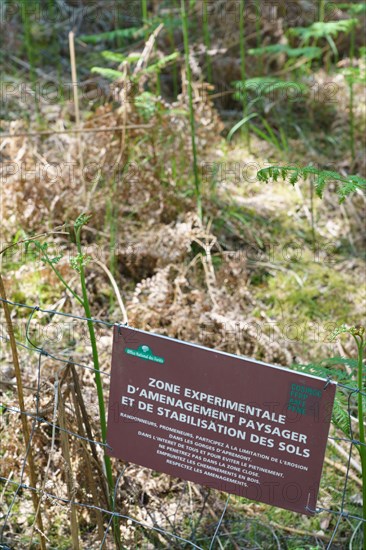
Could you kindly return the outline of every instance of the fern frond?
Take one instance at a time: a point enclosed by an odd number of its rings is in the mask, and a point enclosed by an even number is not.
[[[91,70],[92,73],[96,73],[99,74],[105,78],[109,80],[114,81],[118,80],[122,78],[125,78],[125,74],[123,72],[108,68],[100,67],[93,67]]]
[[[335,426],[341,430],[346,436],[346,437],[350,437],[351,433],[351,429],[350,420],[347,408],[348,407],[346,398],[340,394],[335,396],[334,404],[332,414],[332,420]]]
[[[281,91],[286,90],[299,92],[303,93],[307,90],[307,86],[305,84],[294,81],[288,81],[273,77],[255,77],[245,80],[247,81],[234,81],[233,85],[236,90],[234,96],[236,100],[241,100],[244,92],[254,92],[259,96]]]
[[[122,39],[129,40],[133,39],[136,40],[143,37],[146,31],[143,27],[139,28],[135,27],[130,27],[132,28],[119,29],[112,31],[91,35],[82,35],[78,38],[85,43],[97,44],[101,42],[112,41],[119,38]]]
[[[322,52],[321,48],[317,47],[305,47],[293,48],[285,44],[275,44],[271,45],[249,49],[248,52],[250,55],[257,56],[261,56],[267,54],[269,55],[284,54],[291,58],[295,58],[303,56],[311,59],[320,57]]]
[[[172,53],[172,54],[165,56],[159,60],[155,63],[147,67],[144,72],[147,73],[155,73],[160,71],[164,68],[170,63],[174,61],[179,57],[179,53],[177,52]]]
[[[108,61],[119,63],[119,64],[123,62],[131,63],[135,63],[136,62],[140,59],[141,55],[140,54],[132,55],[131,54],[127,56],[126,55],[110,51],[102,51],[102,56]]]
[[[259,170],[257,173],[258,180],[267,184],[271,180],[278,181],[278,179],[287,180],[293,185],[301,179],[305,180],[310,177],[313,177],[315,190],[318,196],[322,198],[325,187],[330,181],[334,181],[340,184],[337,190],[340,203],[344,202],[347,196],[359,190],[366,190],[366,180],[360,176],[352,175],[347,177],[333,171],[324,170],[320,170],[312,166],[303,167],[287,166],[273,166]]]
[[[345,20],[322,22],[316,22],[307,27],[298,27],[290,29],[290,34],[299,37],[304,44],[313,39],[330,38],[328,37],[336,38],[340,32],[349,33],[352,29],[358,23],[358,19],[345,19]]]
[[[366,12],[366,4],[364,3],[353,4],[351,3],[342,3],[337,5],[338,8],[344,10],[348,11],[350,13],[355,15],[359,15]]]
[[[322,361],[322,364],[331,365],[331,366],[336,365],[345,365],[349,367],[353,370],[357,368],[358,363],[356,359],[352,358],[345,357],[339,356],[334,356],[336,357],[329,358]]]
[[[339,202],[343,202],[349,194],[355,192],[359,189],[365,188],[366,184],[366,180],[358,176],[351,175],[345,183],[338,189],[337,193],[339,196]]]
[[[336,364],[341,364],[340,358],[333,358],[338,360],[334,363],[332,363],[331,360],[323,361],[319,363],[301,364],[297,364],[293,365],[293,369],[299,372],[302,372],[316,376],[327,379],[329,377],[335,380],[340,382],[347,381],[349,378],[348,374],[345,371],[333,368],[332,367]]]

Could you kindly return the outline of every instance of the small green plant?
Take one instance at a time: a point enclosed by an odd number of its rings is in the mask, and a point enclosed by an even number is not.
[[[132,27],[124,29],[119,29],[111,31],[90,35],[81,35],[78,40],[87,44],[97,44],[107,42],[113,42],[119,39],[122,39],[126,41],[134,41],[143,38],[145,34],[145,29],[137,27]]]
[[[303,167],[285,166],[272,166],[256,172],[259,181],[267,183],[271,180],[276,181],[280,179],[287,181],[293,186],[301,180],[309,180],[310,184],[310,204],[311,226],[312,238],[314,250],[316,246],[314,200],[314,191],[319,198],[322,198],[326,185],[333,181],[338,184],[337,192],[340,203],[344,202],[347,196],[360,190],[366,190],[366,180],[357,175],[343,176],[336,172],[332,171],[318,169],[312,166]]]
[[[258,117],[263,127],[259,127],[251,123],[247,126],[262,139],[273,145],[280,151],[288,151],[288,138],[281,125],[280,119],[277,124],[278,128],[277,134],[268,122],[265,116],[260,115],[260,112],[265,112],[264,106],[264,102],[267,97],[271,100],[273,105],[284,92],[287,99],[291,100],[295,92],[296,98],[304,94],[308,88],[305,85],[294,81],[288,81],[275,77],[255,77],[242,81],[237,81],[233,82],[235,91],[233,97],[239,101],[245,101],[247,115],[233,127],[229,134],[228,139],[230,140],[232,136],[241,126],[246,125],[252,119]],[[261,104],[256,113],[249,113],[249,111],[255,103]],[[248,99],[253,95],[253,99]]]
[[[366,331],[365,327],[348,327],[344,325],[336,329],[331,336],[330,341],[335,341],[340,335],[348,335],[352,337],[357,347],[357,358],[336,357],[323,361],[318,364],[298,365],[294,365],[294,369],[318,376],[327,377],[331,377],[345,385],[355,382],[357,389],[357,413],[358,435],[353,435],[350,418],[350,413],[348,401],[349,389],[345,392],[340,388],[336,395],[332,415],[332,420],[335,426],[343,432],[346,437],[358,441],[356,447],[360,455],[362,475],[363,515],[364,522],[363,527],[363,532],[364,540],[363,549],[366,550],[366,448],[364,422],[364,412],[366,405],[366,399],[364,393],[366,390],[366,380],[365,382],[366,371],[363,360],[366,349],[366,341],[365,337]],[[350,374],[343,370],[334,366],[348,366]]]
[[[212,69],[211,58],[209,52],[211,46],[211,42],[209,26],[208,21],[208,11],[207,0],[203,0],[203,34],[206,53],[205,51],[206,58],[207,76],[208,83],[212,83],[213,81]]]
[[[284,80],[277,77],[254,77],[245,81],[237,81],[233,83],[237,91],[236,99],[240,99],[243,92],[255,92],[259,96],[263,96],[283,90],[289,90],[294,89],[297,91],[304,91],[307,89],[305,85],[297,82]]]
[[[81,234],[83,226],[87,224],[91,217],[85,214],[81,214],[76,220],[72,228],[72,233],[77,249],[77,255],[70,259],[70,266],[79,274],[82,294],[82,297],[74,291],[66,281],[57,267],[57,265],[62,258],[62,254],[54,257],[50,257],[47,242],[42,244],[41,242],[36,240],[28,241],[27,245],[35,247],[42,262],[49,266],[65,287],[79,303],[83,307],[87,321],[92,352],[97,393],[102,440],[104,444],[106,443],[107,427],[105,407],[97,343],[88,295],[85,274],[85,267],[91,259],[82,252]],[[111,462],[109,455],[105,454],[104,461],[110,505],[112,510],[114,509],[114,503],[113,496],[114,486]],[[119,526],[116,520],[113,525],[116,544],[119,548],[120,541]]]
[[[335,43],[335,40],[340,33],[349,34],[354,26],[358,23],[358,19],[343,19],[345,20],[323,22],[322,20],[314,23],[307,27],[297,27],[290,29],[290,34],[299,38],[301,45],[310,46],[308,45],[316,46],[319,40],[324,39],[328,44],[333,54],[336,61],[338,60],[338,50]],[[324,18],[324,15],[319,14]]]
[[[158,76],[161,70],[171,63],[176,61],[179,56],[178,52],[165,56],[149,65],[145,68],[141,69],[136,76],[136,80],[143,75],[154,75]],[[116,52],[104,51],[101,55],[108,61],[115,62],[119,64],[126,63],[131,66],[137,63],[141,57],[140,55],[131,55],[125,56]],[[91,73],[97,73],[109,80],[114,81],[122,79],[125,79],[125,73],[122,71],[106,67],[100,67],[96,66],[91,69]]]
[[[249,55],[263,59],[267,56],[269,62],[281,56],[286,56],[286,60],[283,68],[283,72],[292,71],[302,64],[309,64],[312,60],[321,58],[322,53],[322,49],[316,46],[292,47],[287,44],[278,43],[249,49],[248,52]]]
[[[251,130],[255,133],[262,139],[268,143],[272,144],[277,150],[286,152],[288,149],[288,142],[286,134],[283,128],[279,127],[278,136],[270,125],[264,117],[260,117],[263,129],[251,124],[250,125]]]
[[[364,541],[363,548],[366,550],[366,448],[364,422],[364,408],[366,400],[363,394],[366,389],[365,377],[366,371],[363,364],[363,360],[366,349],[365,331],[365,327],[353,327],[341,326],[334,334],[334,339],[343,334],[348,334],[354,339],[357,349],[357,368],[355,372],[357,377],[358,401],[358,438],[359,444],[356,446],[360,455],[362,475],[363,510],[363,533]]]
[[[202,201],[201,184],[198,167],[197,156],[196,140],[195,121],[193,103],[193,99],[192,78],[189,55],[190,55],[189,48],[188,25],[188,18],[185,4],[185,0],[181,0],[181,11],[185,58],[185,67],[187,79],[190,121],[192,150],[193,156],[193,170],[195,186],[195,191],[198,215],[202,220]]]
[[[155,114],[158,108],[157,103],[157,97],[153,94],[151,92],[145,91],[135,97],[134,102],[137,110],[140,115],[144,120],[146,122],[150,121]]]

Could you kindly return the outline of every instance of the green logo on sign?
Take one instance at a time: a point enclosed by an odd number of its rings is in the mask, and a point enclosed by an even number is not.
[[[140,346],[139,346],[137,350],[136,350],[129,348],[125,348],[125,353],[126,353],[133,356],[138,357],[144,360],[156,362],[162,364],[166,361],[163,357],[155,356],[152,352],[148,346],[144,345]]]
[[[314,409],[314,408],[321,398],[322,394],[320,390],[307,386],[300,384],[292,383],[290,389],[290,396],[288,404],[288,411],[293,411],[299,414],[304,415],[309,411]],[[311,406],[309,408],[309,402]]]

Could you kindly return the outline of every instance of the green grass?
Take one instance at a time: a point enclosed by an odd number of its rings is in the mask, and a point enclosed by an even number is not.
[[[270,277],[268,281],[268,287],[257,292],[257,297],[261,299],[268,307],[267,313],[272,317],[281,317],[284,312],[288,312],[288,318],[295,318],[299,320],[322,321],[326,320],[335,321],[340,324],[345,323],[350,324],[358,316],[353,315],[354,307],[353,301],[358,293],[353,284],[352,276],[346,276],[320,264],[313,264],[302,261],[294,267],[299,278],[303,282],[302,286],[295,280],[290,269],[287,273],[281,271]]]

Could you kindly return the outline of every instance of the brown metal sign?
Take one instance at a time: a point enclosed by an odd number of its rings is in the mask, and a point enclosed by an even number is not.
[[[336,387],[335,383],[289,370],[127,327],[115,327],[109,405],[107,441],[110,455],[162,472],[223,491],[297,512],[311,515],[311,510],[315,510]]]

